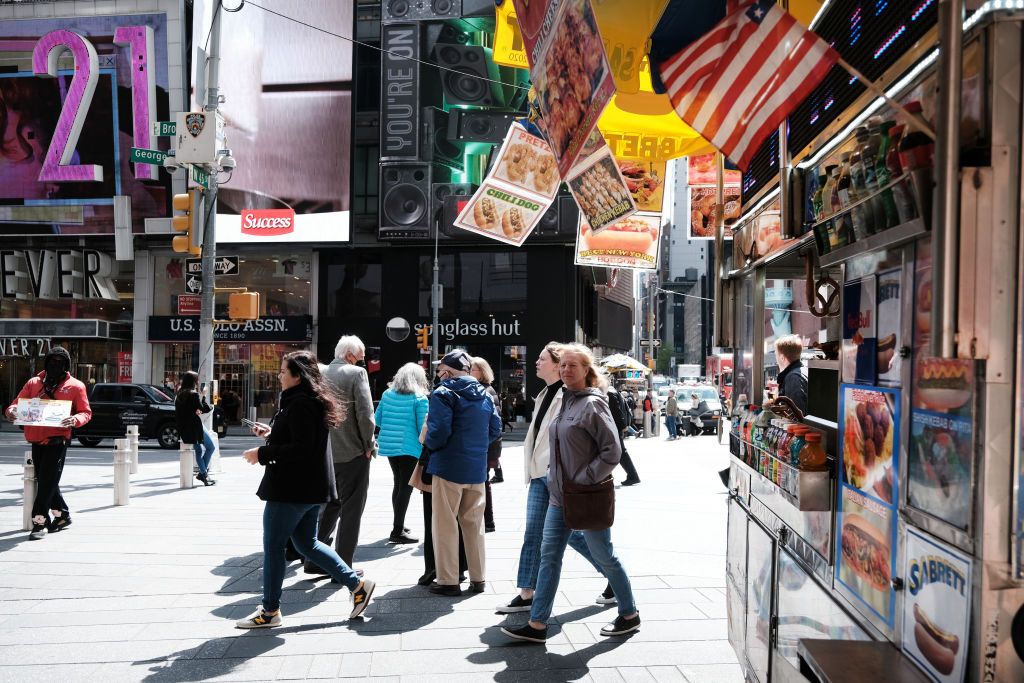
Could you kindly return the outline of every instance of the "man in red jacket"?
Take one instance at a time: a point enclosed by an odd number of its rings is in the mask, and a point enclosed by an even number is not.
[[[60,492],[59,486],[72,429],[81,427],[90,421],[92,414],[84,384],[70,375],[71,357],[64,348],[58,346],[51,349],[44,359],[44,371],[27,382],[12,405],[4,412],[8,420],[16,420],[18,399],[65,400],[71,401],[71,415],[63,420],[60,427],[41,427],[25,426],[24,431],[26,440],[32,444],[32,458],[37,479],[37,491],[33,506],[33,524],[29,539],[36,540],[42,539],[48,531],[55,532],[62,530],[71,524],[70,512]],[[53,514],[52,522],[49,515],[51,510]]]

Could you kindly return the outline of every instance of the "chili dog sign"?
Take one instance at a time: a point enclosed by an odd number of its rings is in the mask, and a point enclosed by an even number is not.
[[[939,683],[963,682],[967,655],[971,605],[971,563],[969,558],[915,529],[907,527],[905,569],[906,599],[902,627],[902,647],[904,652],[928,674],[931,679]]]
[[[453,224],[457,227],[515,246],[521,246],[534,229],[555,198],[560,182],[556,161],[546,141],[528,132],[520,123],[513,123],[500,150],[491,172],[474,195],[466,204]]]

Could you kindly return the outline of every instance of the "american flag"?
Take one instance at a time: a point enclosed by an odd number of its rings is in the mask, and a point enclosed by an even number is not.
[[[761,143],[822,80],[840,57],[835,51],[771,0],[745,2],[702,37],[685,47],[661,65],[660,75],[677,115],[744,170]]]

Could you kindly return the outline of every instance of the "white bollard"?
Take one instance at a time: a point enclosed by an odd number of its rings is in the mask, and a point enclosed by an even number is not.
[[[193,478],[194,456],[194,451],[191,444],[180,443],[179,451],[180,465],[180,488],[185,489],[189,489],[194,487],[195,481]]]
[[[219,436],[214,431],[211,435],[214,446],[214,451],[211,457],[208,469],[209,472],[218,474],[222,473],[220,458]]]
[[[37,483],[32,456],[32,451],[28,450],[24,452],[23,499],[23,531],[30,531],[32,527],[32,510],[37,488]]]
[[[130,446],[131,462],[130,473],[134,475],[138,473],[139,458],[139,429],[138,425],[131,425],[127,427],[127,437]]]
[[[130,480],[131,458],[131,448],[129,439],[115,439],[114,464],[114,506],[127,505],[130,501]]]
[[[652,429],[652,419],[653,413],[645,411],[643,419],[643,438],[649,438],[653,436]]]

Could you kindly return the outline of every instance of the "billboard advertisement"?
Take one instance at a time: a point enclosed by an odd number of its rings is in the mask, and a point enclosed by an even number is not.
[[[114,233],[114,195],[131,197],[133,231],[144,232],[144,218],[168,216],[170,177],[156,165],[131,163],[131,148],[166,149],[168,144],[153,135],[152,124],[169,116],[171,103],[180,104],[180,74],[171,74],[169,64],[181,63],[181,35],[168,35],[169,27],[181,25],[176,14],[155,13],[0,21],[0,132],[0,233],[7,235],[46,234],[81,235]],[[176,13],[177,3],[169,3]]]
[[[226,135],[238,166],[220,189],[217,221],[218,243],[285,242],[347,242],[350,235],[350,153],[352,133],[352,44],[265,11],[220,12],[222,28],[221,90],[226,98],[221,110],[225,118]],[[354,3],[328,0],[310,0],[289,5],[288,16],[345,37],[353,38]],[[274,235],[265,230],[245,232],[245,211],[294,211],[294,229]],[[216,3],[209,0],[194,1],[195,35],[207,35]],[[202,78],[205,61],[202,41],[193,41],[193,64],[200,67],[193,77],[197,84],[197,95],[203,95]]]

